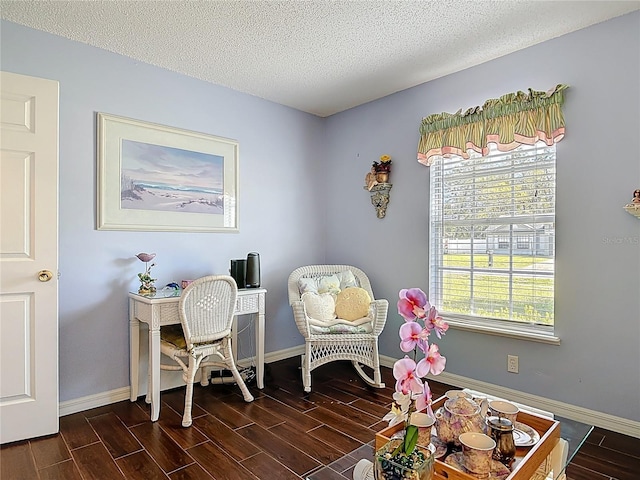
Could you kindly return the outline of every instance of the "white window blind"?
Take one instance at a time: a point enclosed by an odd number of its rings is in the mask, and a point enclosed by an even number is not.
[[[439,158],[430,166],[430,300],[447,319],[495,328],[515,328],[552,334],[554,321],[554,289],[556,148],[540,143],[534,146],[523,145],[509,152],[501,152],[491,143],[489,155],[473,154],[466,160],[459,157]]]

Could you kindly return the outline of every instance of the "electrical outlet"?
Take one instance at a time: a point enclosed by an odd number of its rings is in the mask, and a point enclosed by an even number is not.
[[[512,355],[508,355],[507,367],[507,371],[512,373],[516,373],[516,375],[519,371],[519,360],[518,356]]]

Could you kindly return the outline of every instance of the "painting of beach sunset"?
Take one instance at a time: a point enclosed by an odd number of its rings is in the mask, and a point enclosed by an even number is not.
[[[224,156],[203,153],[123,139],[121,147],[121,191],[120,200],[122,209],[152,210],[157,211],[216,214],[222,215],[224,211]]]

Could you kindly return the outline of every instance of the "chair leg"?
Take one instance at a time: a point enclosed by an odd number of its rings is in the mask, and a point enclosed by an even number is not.
[[[209,376],[211,371],[211,367],[201,367],[200,370],[201,374],[200,379],[200,385],[204,387],[208,386],[209,384]]]
[[[370,377],[363,369],[361,364],[356,361],[352,361],[353,366],[360,377],[368,384],[374,387],[379,388],[383,388],[386,386],[382,381],[380,370],[380,364],[378,350],[377,340],[371,344],[372,350],[371,367],[373,371],[373,378]]]
[[[300,366],[301,366],[300,370],[302,373],[302,386],[304,387],[304,391],[308,394],[311,390],[311,372],[309,371],[309,367],[306,360],[307,356],[303,352],[300,362]]]
[[[196,374],[202,370],[199,367],[201,358],[195,358],[190,355],[189,360],[188,368],[185,379],[186,383],[185,404],[182,423],[182,427],[188,427],[192,425],[192,416],[191,416],[193,400],[193,387],[195,380]]]
[[[227,366],[231,372],[243,395],[245,402],[252,402],[254,398],[249,391],[244,382],[238,371],[233,357],[233,353],[231,347],[231,339],[229,338],[225,341],[223,341],[223,349],[224,359]]]
[[[311,349],[307,343],[306,353],[302,355],[301,362],[302,381],[303,381],[304,392],[308,393],[311,392],[311,368],[310,364],[311,360]]]
[[[384,388],[385,384],[381,382],[381,376],[379,366],[373,369],[374,378],[372,379],[363,369],[361,364],[356,361],[352,361],[353,366],[360,377],[368,384],[374,387],[379,388]]]

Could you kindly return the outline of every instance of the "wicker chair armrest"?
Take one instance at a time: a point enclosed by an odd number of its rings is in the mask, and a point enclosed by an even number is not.
[[[371,307],[373,322],[373,335],[379,336],[383,330],[386,323],[389,304],[388,300],[384,299],[378,299],[372,301],[370,307]]]
[[[293,301],[291,304],[293,311],[295,321],[298,329],[305,339],[308,339],[310,336],[310,329],[305,310],[304,304],[302,300],[298,301]]]

